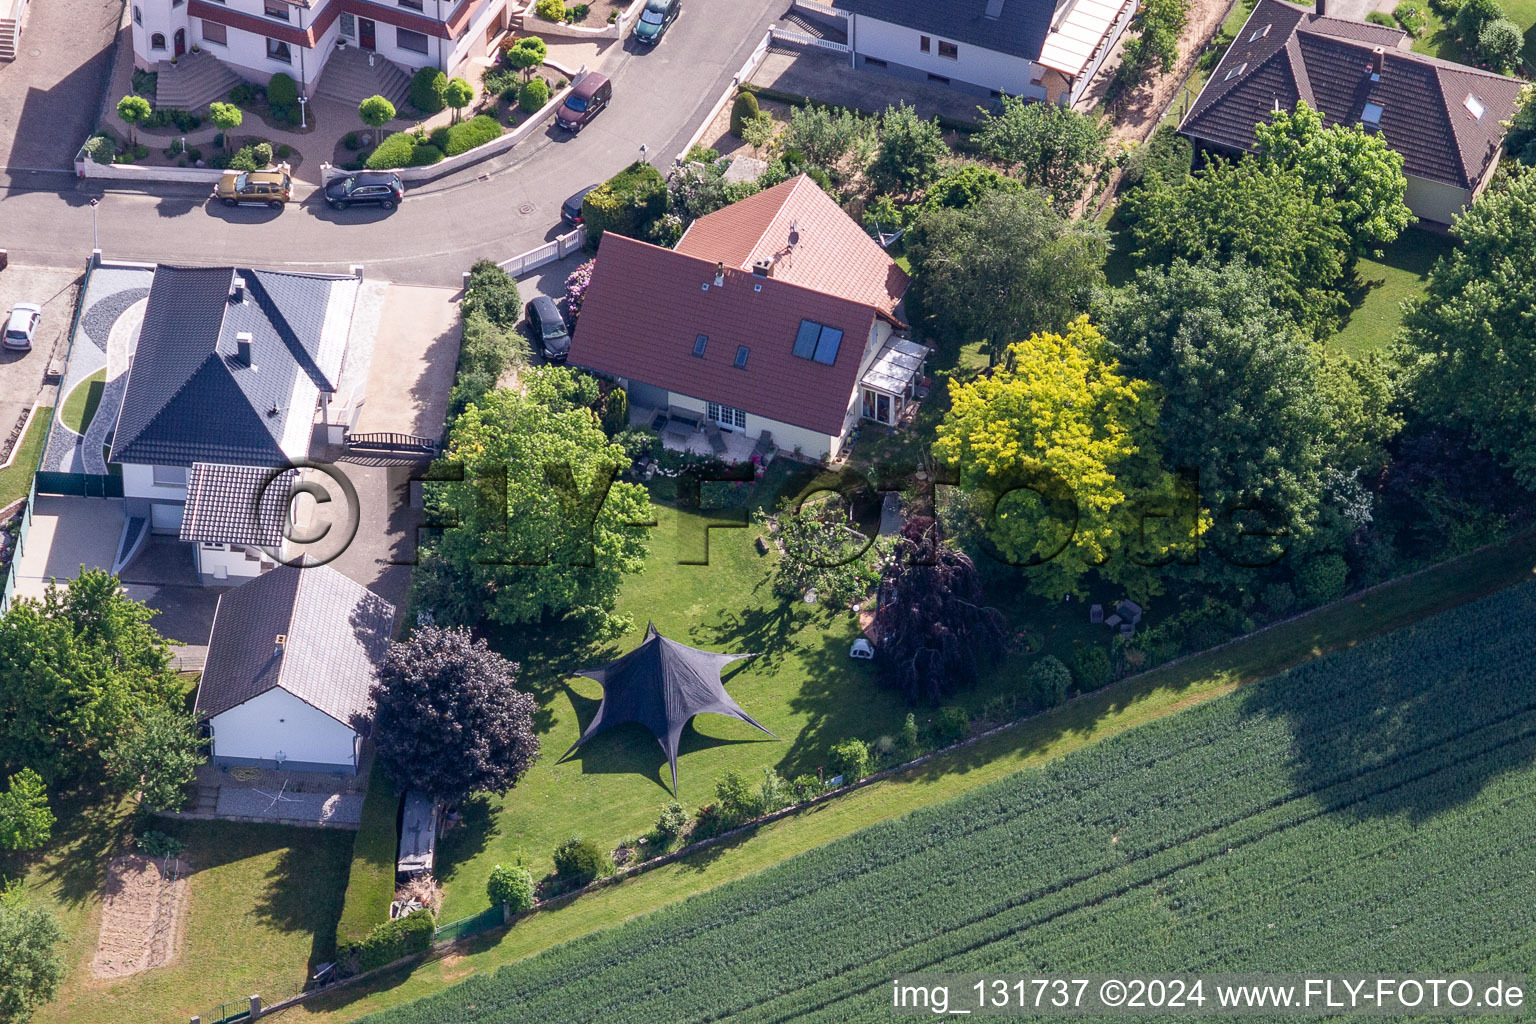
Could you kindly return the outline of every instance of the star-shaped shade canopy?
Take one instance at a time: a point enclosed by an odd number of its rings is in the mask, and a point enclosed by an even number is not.
[[[605,666],[575,672],[602,683],[605,693],[597,713],[565,757],[603,729],[628,722],[637,722],[652,731],[665,752],[671,768],[673,793],[677,791],[677,752],[682,729],[694,715],[710,712],[738,718],[771,736],[775,735],[749,716],[725,691],[719,673],[728,663],[756,656],[752,654],[720,654],[697,649],[665,638],[649,622],[645,640],[639,647]]]

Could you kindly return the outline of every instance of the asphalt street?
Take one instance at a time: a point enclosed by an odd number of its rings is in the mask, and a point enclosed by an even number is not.
[[[404,283],[452,286],[477,258],[505,259],[559,235],[559,204],[580,187],[603,180],[638,158],[643,143],[649,160],[661,169],[668,167],[733,75],[787,4],[782,0],[686,0],[683,13],[654,50],[643,50],[627,39],[610,47],[598,68],[614,80],[614,102],[574,138],[549,127],[502,156],[415,189],[398,209],[389,213],[367,209],[332,211],[315,194],[278,212],[259,208],[228,209],[207,201],[206,189],[166,185],[151,192],[102,189],[100,181],[77,181],[72,174],[14,173],[7,175],[0,203],[0,247],[9,249],[11,261],[27,266],[79,267],[93,247],[92,198],[97,198],[97,246],[111,258],[188,263],[243,263],[326,272],[362,263],[372,276]]]

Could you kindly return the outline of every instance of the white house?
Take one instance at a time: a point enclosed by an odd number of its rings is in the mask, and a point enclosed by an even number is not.
[[[895,425],[914,400],[927,350],[895,334],[904,327],[896,312],[910,279],[809,177],[802,175],[694,221],[672,251],[615,234],[605,234],[572,341],[570,362],[621,379],[633,411],[692,420],[759,438],[769,434],[773,446],[817,459],[836,456],[861,418]]]
[[[832,0],[848,21],[847,34],[855,65],[993,96],[1004,94],[1071,104],[1077,101],[1130,22],[1138,0]]]
[[[371,689],[391,635],[395,607],[328,566],[302,568],[283,566],[222,595],[217,608],[205,667],[196,697],[196,714],[210,737],[212,763],[329,772],[355,772],[371,717]]]
[[[241,77],[264,85],[279,70],[292,76],[309,93],[340,44],[375,53],[408,69],[431,66],[455,75],[469,58],[484,55],[508,25],[508,0],[395,0],[394,4],[368,0],[128,0],[132,6],[132,32],[136,67],[168,71],[172,59],[185,55],[194,44],[226,64]]]
[[[109,462],[121,466],[126,516],[146,520],[152,532],[177,535],[198,545],[199,570],[208,580],[253,575],[280,561],[288,491],[278,484],[288,466],[308,457],[315,427],[341,422],[349,415],[350,396],[337,396],[360,278],[216,267],[189,267],[157,266],[113,434]]]

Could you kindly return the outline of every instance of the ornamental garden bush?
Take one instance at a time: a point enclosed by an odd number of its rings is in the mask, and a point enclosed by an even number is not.
[[[432,131],[429,142],[446,156],[456,156],[491,141],[500,136],[503,130],[499,122],[494,118],[487,115],[479,115],[469,120],[449,126],[440,126]]]
[[[560,881],[571,887],[579,887],[587,884],[606,872],[608,858],[592,840],[573,835],[554,849],[554,861],[557,875]]]
[[[603,232],[609,230],[634,238],[645,238],[654,223],[666,213],[667,193],[665,180],[656,168],[642,161],[637,161],[589,193],[583,201],[583,218],[587,233],[587,245],[595,248]]]
[[[730,119],[730,132],[741,138],[744,125],[759,114],[760,109],[757,97],[751,91],[742,91],[738,95],[733,103]]]
[[[435,922],[430,912],[419,908],[403,917],[377,925],[362,941],[339,945],[337,949],[337,961],[345,967],[343,973],[351,974],[368,971],[430,948],[435,929]]]
[[[1085,692],[1098,689],[1110,683],[1113,678],[1113,669],[1109,654],[1103,646],[1092,645],[1080,648],[1074,653],[1072,661],[1072,673],[1078,685],[1079,690]]]
[[[855,782],[869,774],[870,768],[870,751],[864,741],[856,738],[851,738],[834,745],[830,750],[828,759],[830,774],[834,776],[842,776],[844,784]]]
[[[444,156],[442,150],[410,132],[399,132],[386,137],[367,160],[365,166],[371,170],[376,170],[429,165],[441,161]]]
[[[512,913],[519,913],[532,908],[535,903],[535,889],[533,877],[526,868],[519,866],[504,866],[498,863],[492,870],[487,883],[487,893],[493,905],[506,905]]]
[[[939,709],[934,719],[932,727],[933,745],[941,749],[958,743],[968,738],[971,732],[969,716],[965,708],[957,706],[947,706]]]
[[[278,72],[271,76],[266,89],[266,93],[269,104],[276,108],[288,108],[296,105],[298,98],[298,88],[294,79],[285,72]]]
[[[549,102],[550,90],[547,83],[542,78],[532,78],[522,86],[518,93],[518,106],[527,113],[531,114],[536,112]]]
[[[1029,698],[1039,707],[1045,709],[1055,707],[1064,701],[1071,686],[1072,676],[1066,665],[1058,658],[1053,655],[1046,655],[1037,661],[1031,669],[1028,679]]]
[[[551,22],[562,22],[565,18],[565,8],[563,0],[538,0],[535,9],[536,16]]]

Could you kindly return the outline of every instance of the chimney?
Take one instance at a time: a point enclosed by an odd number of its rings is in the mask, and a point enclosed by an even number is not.
[[[276,634],[273,655],[274,658],[280,657],[284,654],[287,640],[286,634]]]
[[[753,275],[765,278],[771,276],[773,262],[768,259],[761,259],[753,263],[752,269]]]
[[[1327,16],[1327,7],[1326,0],[1315,0],[1315,11],[1317,16]]]
[[[721,287],[724,283],[724,267],[723,262],[717,262],[714,280],[714,286]]]
[[[239,332],[236,336],[236,353],[235,360],[236,364],[245,367],[252,367],[252,334],[248,332]]]
[[[244,303],[246,282],[243,276],[237,275],[233,279],[230,294],[230,302],[236,304]]]
[[[1383,47],[1378,46],[1373,48],[1372,57],[1372,71],[1373,79],[1379,80],[1384,70],[1384,59],[1385,51]]]

